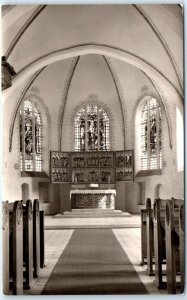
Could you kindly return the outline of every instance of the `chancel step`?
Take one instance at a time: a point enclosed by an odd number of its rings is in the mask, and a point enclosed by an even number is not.
[[[115,210],[111,208],[102,208],[104,209],[100,208],[83,208],[81,209],[72,209],[71,212],[85,212],[83,213],[88,212],[94,213],[97,212],[105,213],[116,212],[120,212],[120,213],[123,211],[119,210]]]
[[[130,216],[132,215],[127,212],[123,212],[120,210],[96,209],[74,209],[71,211],[66,211],[62,214],[58,214],[53,217],[56,218],[98,218],[115,217],[132,217]]]

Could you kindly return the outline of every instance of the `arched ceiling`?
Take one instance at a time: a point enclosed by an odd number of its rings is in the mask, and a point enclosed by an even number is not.
[[[29,65],[47,55],[56,53],[61,50],[88,45],[97,45],[102,46],[131,54],[133,60],[139,58],[154,69],[164,77],[182,94],[183,55],[182,51],[183,35],[183,24],[182,11],[178,5],[81,5],[67,5],[27,6],[26,5],[13,6],[10,10],[6,5],[3,15],[3,55],[9,50],[12,42],[17,37],[17,41],[9,54],[8,60],[13,66],[18,73]],[[28,25],[24,25],[33,18]],[[35,68],[30,72],[36,72]],[[48,61],[47,64],[55,61]],[[90,49],[89,53],[93,53]]]
[[[112,69],[122,86],[121,90],[125,97],[119,95],[121,107],[125,106],[125,98],[131,99],[132,107],[136,103],[138,91],[141,95],[141,89],[146,81],[146,87],[150,85],[160,98],[170,98],[183,97],[182,80],[183,67],[182,50],[183,37],[182,32],[182,16],[180,8],[176,5],[107,5],[59,6],[55,5],[47,6],[19,6],[7,7],[3,15],[3,50],[4,54],[8,53],[8,60],[18,73],[13,80],[13,85],[5,91],[5,98],[15,94],[16,88],[22,85],[22,92],[20,96],[20,100],[29,87],[38,86],[41,91],[45,91],[42,86],[50,86],[52,82],[50,78],[56,78],[51,90],[49,88],[47,93],[51,95],[50,100],[59,98],[55,93],[65,87],[63,83],[74,59],[80,56],[80,63],[84,55],[97,55],[105,57],[112,65]],[[135,82],[136,84],[136,92],[133,96]],[[121,87],[116,86],[117,93]],[[129,76],[133,69],[133,76]],[[131,92],[126,94],[128,88]],[[43,99],[49,99],[46,95]],[[10,13],[12,19],[8,18]]]

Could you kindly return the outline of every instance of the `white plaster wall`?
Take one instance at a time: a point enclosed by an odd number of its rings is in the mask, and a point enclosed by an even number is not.
[[[158,97],[162,96],[164,101],[169,118],[172,131],[172,149],[170,148],[168,127],[165,114],[163,114],[163,155],[164,165],[161,176],[135,177],[135,183],[127,184],[123,183],[117,184],[118,203],[121,208],[133,212],[137,212],[138,207],[141,194],[139,182],[145,182],[145,198],[150,197],[153,201],[155,188],[157,184],[163,184],[160,188],[160,198],[167,198],[173,197],[180,198],[184,198],[184,172],[178,172],[176,164],[176,132],[175,128],[176,120],[176,105],[183,107],[180,98],[167,87],[159,89],[160,95],[147,77],[140,71],[134,67],[111,58],[112,65],[117,75],[121,89],[122,99],[124,99],[126,132],[126,148],[131,149],[135,149],[135,113],[138,102],[142,96],[146,93],[154,94]],[[81,57],[74,74],[67,97],[67,103],[65,107],[62,135],[62,151],[73,151],[73,145],[72,118],[76,107],[86,100],[90,94],[97,94],[98,100],[106,106],[111,113],[113,121],[113,137],[112,150],[119,150],[124,149],[123,125],[119,101],[115,86],[108,68],[102,56],[96,55],[89,55]],[[20,170],[14,169],[14,164],[19,162],[19,139],[17,123],[14,129],[13,140],[13,147],[12,152],[9,152],[8,136],[13,113],[14,109],[23,89],[23,84],[11,97],[7,98],[3,105],[3,114],[4,118],[3,125],[3,196],[4,200],[14,201],[21,198],[21,183],[29,183],[30,199],[38,198],[38,182],[43,181],[49,181],[49,179],[39,178],[20,177]],[[51,123],[47,125],[47,132],[49,135],[49,150],[58,150],[58,124],[59,111],[62,105],[63,95],[72,59],[51,65],[45,69],[35,81],[26,95],[34,94],[41,98],[49,112]],[[47,160],[46,173],[49,174],[49,165]]]
[[[17,20],[17,14],[15,10],[15,13],[16,15],[12,14],[13,13],[11,12],[6,14],[5,17],[2,18],[2,30],[5,31],[6,29],[6,35],[3,35],[3,53],[6,53],[10,44],[14,39],[16,35],[16,34],[22,27],[28,19],[29,18],[30,18],[33,12],[36,8],[36,7],[32,9],[24,14],[21,14],[21,15]],[[11,13],[12,15],[12,17],[10,20],[8,15],[10,15]],[[13,18],[15,18],[16,18],[16,22],[13,22]],[[19,11],[23,10],[21,6]],[[10,23],[12,22],[12,24],[10,27]]]
[[[124,149],[123,124],[120,108],[119,100],[115,86],[108,68],[106,63],[103,57],[98,55],[87,55],[80,58],[79,62],[75,71],[70,87],[68,94],[67,101],[65,108],[64,115],[62,135],[62,151],[73,151],[74,149],[73,139],[74,135],[73,128],[73,119],[76,107],[77,108],[83,103],[84,103],[91,94],[96,94],[98,99],[98,104],[100,103],[104,110],[106,105],[106,107],[111,115],[111,122],[112,144],[111,150],[119,150]]]
[[[170,116],[171,120],[172,134],[172,150],[170,147],[168,133],[168,129],[166,121],[165,116],[163,116],[162,128],[163,144],[163,162],[162,175],[147,176],[141,177],[135,177],[135,182],[145,182],[145,198],[151,198],[154,202],[155,189],[158,184],[162,184],[159,191],[159,197],[165,199],[173,197],[176,198],[180,198],[184,199],[184,172],[177,172],[176,149],[176,130],[175,126],[176,122],[176,107],[175,103],[170,102],[169,109]]]
[[[134,135],[133,131],[135,114],[135,110],[138,102],[141,97],[146,94],[154,94],[158,96],[157,92],[152,84],[145,74],[135,67],[129,64],[124,63],[114,59],[110,58],[110,60],[114,70],[116,71],[119,82],[122,90],[122,94],[124,101],[123,105],[125,110],[125,114],[126,134],[125,139],[126,137],[126,149],[130,149],[134,148]]]
[[[49,159],[50,155],[49,150],[57,150],[58,144],[58,136],[57,132],[58,122],[58,115],[61,104],[64,86],[69,67],[71,60],[63,61],[63,67],[59,64],[54,64],[45,69],[34,82],[26,94],[24,99],[30,95],[36,97],[40,103],[40,99],[49,113],[50,122],[47,122],[47,117],[43,109],[42,111],[43,117],[42,115],[44,126],[43,149],[45,157],[44,158],[44,170],[48,176],[49,174],[50,167]],[[26,85],[26,81],[13,95],[7,98],[4,95],[3,110],[3,154],[3,197],[5,200],[14,201],[22,198],[21,187],[22,183],[29,183],[29,189],[30,199],[39,198],[38,187],[38,182],[49,181],[49,178],[37,178],[21,177],[20,169],[15,169],[13,165],[20,163],[19,142],[19,132],[18,119],[16,119],[13,133],[12,142],[13,147],[11,152],[9,152],[9,136],[11,124],[16,106]]]
[[[135,149],[135,176],[139,170],[137,168],[135,135],[136,128],[135,123],[136,109],[141,99],[144,95],[152,95],[159,99],[163,100],[166,111],[163,110],[162,115],[162,130],[163,164],[162,175],[147,176],[141,177],[135,177],[135,183],[124,183],[125,189],[125,199],[122,203],[125,201],[125,210],[134,213],[140,211],[139,203],[149,197],[154,201],[154,194],[156,185],[161,183],[160,193],[159,198],[170,198],[172,197],[184,199],[184,172],[177,172],[176,151],[176,105],[178,105],[182,111],[182,105],[181,100],[177,95],[172,93],[169,89],[159,89],[159,94],[158,91],[145,74],[131,65],[125,64],[113,59],[110,59],[113,67],[117,72],[127,112],[126,113],[126,149]],[[145,199],[141,199],[140,186],[136,185],[141,182],[145,183]],[[120,188],[118,191],[118,198],[124,199],[124,195]],[[172,149],[170,145],[169,131],[168,126],[170,126],[172,143]],[[168,121],[166,119],[166,115],[167,113]]]
[[[152,5],[141,5],[142,9],[144,10],[151,20],[160,34],[164,39],[166,42],[166,44],[171,52],[171,54],[175,61],[181,78],[183,79],[183,25],[183,12],[182,8],[177,5],[165,4],[167,5],[158,5],[158,9],[156,10],[152,9]]]
[[[39,90],[38,94],[43,100],[50,114],[51,124],[48,124],[49,132],[49,137],[48,135],[50,146],[50,150],[58,150],[58,120],[59,111],[61,108],[63,99],[63,95],[70,66],[72,60],[71,59],[63,61],[59,63],[55,63],[47,67],[35,81],[29,90],[28,93],[32,92],[32,88],[36,86]]]

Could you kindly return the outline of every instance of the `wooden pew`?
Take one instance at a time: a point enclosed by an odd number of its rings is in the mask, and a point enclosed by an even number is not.
[[[179,232],[180,250],[180,265],[181,283],[181,293],[184,293],[184,289],[185,275],[185,232],[184,234],[185,226],[185,213],[184,202],[180,204],[179,209]]]
[[[146,221],[146,209],[141,209],[141,264],[143,265],[145,264],[145,260],[147,260],[147,238]]]
[[[39,200],[35,199],[33,203],[33,213],[32,210],[32,204],[31,200],[27,200],[26,205],[29,209],[29,212],[27,212],[26,218],[29,222],[30,238],[31,239],[26,241],[29,242],[30,246],[29,246],[32,251],[26,252],[27,254],[28,260],[27,264],[28,264],[27,272],[26,273],[28,278],[27,279],[27,288],[31,287],[29,282],[34,278],[32,277],[37,278],[40,272],[40,268],[44,268],[44,258],[45,254],[44,241],[44,211],[40,211],[39,206]],[[33,270],[31,266],[31,264],[33,266]],[[32,235],[31,233],[32,230]]]
[[[34,199],[33,206],[33,274],[34,278],[37,278],[39,274],[40,268],[40,218],[39,207],[39,203],[38,199]]]
[[[162,264],[166,257],[165,248],[165,230],[164,226],[165,216],[165,200],[157,199],[154,200],[153,211],[153,225],[154,231],[153,229],[154,235],[154,247],[155,267],[155,283],[158,288],[166,288],[166,284],[163,280],[163,275]]]
[[[182,286],[184,282],[183,278],[184,274],[183,272],[184,258],[182,253],[184,246],[184,241],[180,235],[180,230],[179,226],[180,220],[180,212],[182,212],[181,207],[184,203],[184,200],[172,199],[166,201],[165,216],[165,221],[166,243],[166,268],[167,288],[168,294],[176,294],[177,281],[176,280],[176,274],[180,271],[181,276],[181,280]],[[179,251],[180,247],[182,249]]]
[[[45,264],[45,245],[44,230],[44,211],[40,211],[40,268],[44,268]]]
[[[151,199],[149,198],[147,198],[146,203],[146,226],[147,246],[146,244],[147,249],[146,254],[147,252],[147,267],[146,271],[149,276],[155,275],[154,274],[153,266],[154,248],[154,244],[153,227],[153,210],[151,207]]]
[[[40,268],[44,268],[44,259],[45,255],[44,242],[44,211],[39,211],[39,201],[35,198],[33,205],[33,212],[32,209],[32,204],[31,200],[27,200],[25,205],[22,201],[16,201],[13,203],[3,202],[3,222],[2,226],[3,232],[3,259],[3,270],[3,293],[9,295],[9,288],[13,289],[13,294],[23,294],[23,289],[29,289],[31,285],[33,277],[38,277]],[[9,280],[11,276],[11,281],[9,284]]]
[[[179,206],[183,200],[178,200],[173,198],[169,200],[167,198],[166,200],[156,199],[154,203],[154,243],[155,265],[155,282],[158,288],[168,288],[168,294],[175,293],[176,287],[176,283],[172,283],[176,278],[176,273],[180,271],[179,252]],[[165,275],[163,271],[163,262],[166,262],[166,282],[163,282],[163,275]],[[170,223],[171,217],[172,219]]]
[[[23,256],[24,274],[24,288],[29,290],[33,280],[33,218],[32,205],[32,201],[27,199],[26,204],[22,204],[23,210],[23,246],[24,244],[23,251]]]
[[[8,201],[4,202],[2,202],[2,241],[3,251],[2,255],[3,263],[3,294],[5,295],[9,295],[9,214],[8,205]]]
[[[23,293],[23,214],[22,205],[21,201],[16,201],[13,203],[8,203],[9,215],[9,272],[10,284],[10,288],[12,288],[14,296],[15,295],[22,295]],[[12,277],[12,282],[11,280]]]

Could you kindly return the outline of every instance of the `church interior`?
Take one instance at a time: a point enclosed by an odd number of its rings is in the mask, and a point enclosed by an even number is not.
[[[137,5],[133,4],[105,5],[2,5],[2,12],[2,171],[2,217],[3,291],[5,295],[83,295],[179,294],[184,293],[185,272],[184,245],[184,112],[183,69],[183,8],[177,4]]]

